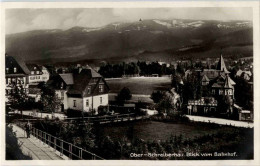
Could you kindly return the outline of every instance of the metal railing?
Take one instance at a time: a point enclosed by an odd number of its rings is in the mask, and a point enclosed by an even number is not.
[[[83,159],[91,160],[89,159],[96,160],[103,160],[105,159],[101,157],[82,148],[72,144],[57,137],[51,135],[46,132],[40,130],[33,127],[32,126],[31,134],[39,140],[44,144],[48,145],[48,147],[51,147],[56,151],[60,152],[60,156],[66,155],[69,159],[76,160],[85,160]],[[20,122],[18,125],[18,126],[23,127]]]
[[[112,115],[106,116],[90,117],[83,117],[67,118],[63,119],[66,120],[86,120],[91,122],[98,121],[114,120],[119,119],[125,118],[128,119],[132,117],[136,117],[136,114],[135,113],[132,113],[128,114],[124,114]]]

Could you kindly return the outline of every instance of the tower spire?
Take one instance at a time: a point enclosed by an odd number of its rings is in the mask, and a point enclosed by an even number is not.
[[[223,54],[220,54],[219,63],[218,61],[217,70],[218,70],[222,71],[226,73],[230,73],[227,69],[223,58],[222,55]]]

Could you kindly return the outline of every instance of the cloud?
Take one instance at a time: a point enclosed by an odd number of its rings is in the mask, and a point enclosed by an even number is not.
[[[54,9],[6,9],[6,34],[28,31],[32,30],[47,29],[68,29],[75,26],[92,27],[99,27],[104,26],[110,23],[116,22],[127,21],[138,21],[140,18],[145,19],[185,19],[228,20],[252,20],[252,8],[201,8],[195,7],[197,8],[84,8],[66,9],[62,8]]]

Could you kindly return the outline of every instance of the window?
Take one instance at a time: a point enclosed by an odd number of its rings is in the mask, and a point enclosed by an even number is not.
[[[17,68],[15,66],[14,68],[14,73],[18,72],[17,71]]]
[[[76,107],[76,100],[73,100],[73,107]]]
[[[6,68],[6,73],[9,73],[9,68]]]
[[[212,94],[215,94],[215,89],[212,89]]]
[[[34,71],[31,71],[31,74],[34,75]]]
[[[99,92],[103,92],[103,85],[99,85]]]
[[[100,104],[102,104],[102,97],[100,97]]]
[[[86,107],[90,106],[89,105],[89,99],[86,99]]]
[[[228,93],[230,95],[232,95],[232,90],[229,90]]]
[[[219,95],[222,95],[223,94],[223,90],[219,90]]]
[[[39,71],[36,71],[36,74],[39,74]]]
[[[8,78],[8,84],[12,83],[11,82],[11,78]]]
[[[61,100],[64,100],[64,91],[61,91]]]
[[[34,67],[34,70],[36,70],[36,67]]]
[[[34,80],[36,78],[34,77],[30,77],[30,80]]]
[[[87,89],[87,94],[91,94],[91,87],[90,85]]]

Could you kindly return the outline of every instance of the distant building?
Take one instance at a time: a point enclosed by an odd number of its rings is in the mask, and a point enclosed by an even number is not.
[[[50,79],[47,83],[48,86],[53,88],[58,96],[62,102],[61,111],[69,109],[81,110],[81,111],[97,113],[100,106],[108,106],[108,94],[109,88],[107,84],[101,75],[100,75],[90,67],[86,68],[78,67],[80,68],[76,69],[71,73],[59,74]]]
[[[189,100],[188,103],[188,114],[194,114],[201,115],[210,114],[214,114],[216,111],[217,104],[217,100],[214,99],[216,98],[210,97],[202,97],[201,99],[195,100]]]
[[[38,86],[40,82],[47,82],[49,79],[50,75],[47,69],[43,66],[42,66],[35,64],[26,64],[26,66],[28,69],[30,74],[29,74],[27,79],[29,84],[28,89],[29,89],[28,94],[30,100],[37,102],[40,100],[41,96],[41,90]]]
[[[249,81],[252,75],[251,71],[244,71],[240,69],[239,69],[236,74],[237,78],[238,77],[244,76],[243,77],[245,80]]]
[[[28,75],[28,80],[29,84],[43,82],[47,82],[49,79],[50,75],[48,71],[44,66],[40,66],[35,64],[26,64],[27,67],[30,72],[29,77]]]
[[[202,89],[202,98],[200,99],[196,102],[193,100],[188,101],[188,113],[190,114],[199,112],[197,109],[198,104],[195,103],[202,103],[204,104],[199,104],[200,108],[206,111],[203,112],[208,113],[207,111],[209,110],[211,111],[216,110],[217,102],[218,104],[217,100],[222,96],[229,96],[231,100],[232,103],[234,103],[234,86],[236,83],[229,77],[229,73],[230,73],[227,69],[223,58],[221,54],[216,69],[204,69],[201,71],[195,71],[199,73],[197,77],[200,77],[200,82]],[[210,99],[211,102],[207,103],[206,105],[203,103],[204,99]],[[210,108],[208,105],[209,103],[213,104]]]

